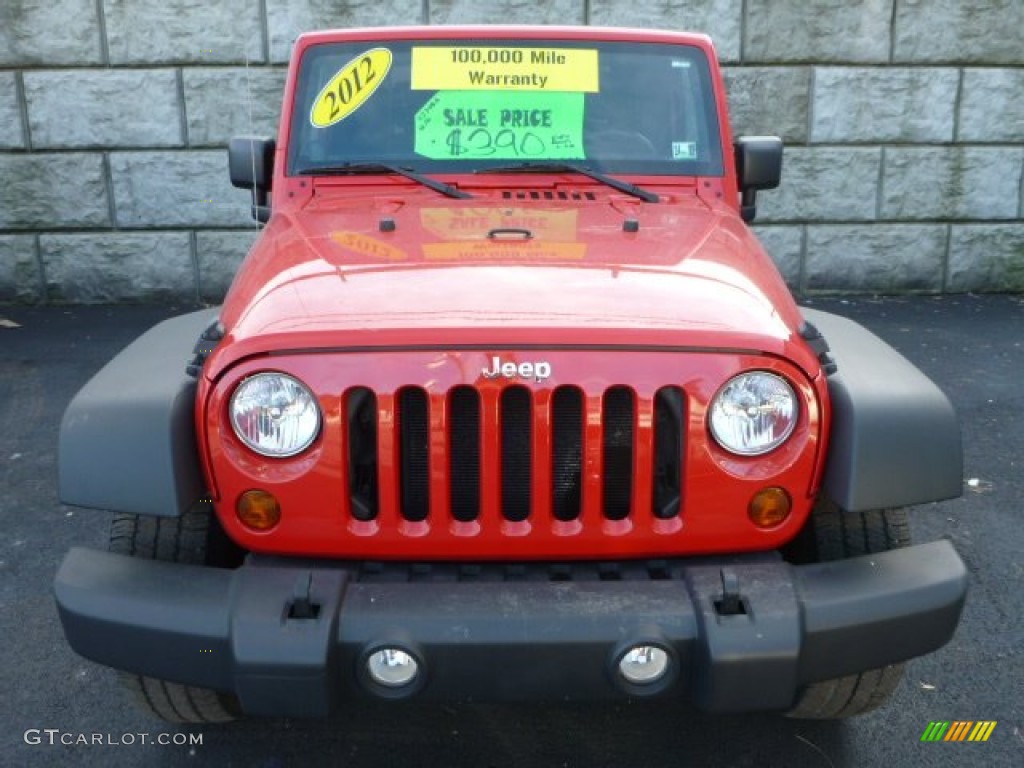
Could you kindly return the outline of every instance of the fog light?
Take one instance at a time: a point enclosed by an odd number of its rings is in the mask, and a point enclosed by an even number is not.
[[[277,525],[280,520],[281,514],[279,503],[273,495],[265,491],[257,490],[251,490],[244,493],[239,499],[236,506],[236,514],[241,523],[251,529],[258,531],[266,531]]]
[[[773,528],[783,523],[788,517],[791,511],[792,503],[789,495],[784,489],[777,487],[771,487],[760,490],[749,503],[748,514],[751,521],[759,528]]]
[[[367,660],[367,670],[370,677],[376,683],[391,688],[399,688],[412,684],[419,672],[419,664],[412,655],[398,648],[383,648],[372,653]]]
[[[619,672],[628,683],[635,685],[649,685],[661,680],[669,670],[669,657],[666,651],[659,647],[651,645],[639,645],[632,647],[623,655],[618,664]]]

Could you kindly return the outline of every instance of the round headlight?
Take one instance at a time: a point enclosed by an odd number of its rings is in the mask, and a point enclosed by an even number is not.
[[[232,395],[229,408],[231,424],[237,437],[254,451],[267,457],[287,457],[295,455],[308,448],[319,432],[321,416],[316,399],[307,387],[296,379],[285,374],[268,372],[255,375],[243,381]]]
[[[716,441],[726,450],[742,456],[754,456],[769,452],[780,446],[793,433],[798,417],[798,403],[793,388],[779,375],[759,371],[742,374],[731,379],[712,400],[709,416],[710,430]]]

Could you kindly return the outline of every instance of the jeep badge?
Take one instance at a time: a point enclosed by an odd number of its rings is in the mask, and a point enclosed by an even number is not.
[[[490,365],[490,369],[484,368],[481,372],[482,376],[488,379],[494,379],[499,377],[508,378],[519,378],[528,379],[532,377],[537,383],[541,383],[550,377],[552,372],[550,363],[542,361],[536,362],[523,362],[518,364],[510,361],[502,362],[499,356],[492,356]]]

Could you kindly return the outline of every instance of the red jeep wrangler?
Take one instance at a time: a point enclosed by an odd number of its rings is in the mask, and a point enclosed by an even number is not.
[[[934,384],[882,341],[847,319],[798,307],[751,229],[757,190],[778,186],[782,154],[778,138],[732,138],[715,50],[704,35],[600,28],[427,27],[333,31],[303,35],[293,51],[278,138],[235,138],[228,149],[231,180],[253,192],[253,215],[266,224],[221,307],[164,321],[120,353],[70,402],[60,432],[60,492],[66,503],[115,511],[109,553],[73,548],[56,575],[56,597],[68,643],[83,656],[122,670],[150,710],[171,721],[219,721],[241,714],[322,715],[358,698],[688,697],[708,711],[775,710],[802,717],[846,717],[882,704],[898,684],[903,661],[943,646],[955,631],[966,592],[965,568],[948,541],[910,546],[904,507],[960,495],[961,447],[956,413]]]

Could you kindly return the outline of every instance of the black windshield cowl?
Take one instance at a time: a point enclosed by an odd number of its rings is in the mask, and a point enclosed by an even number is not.
[[[352,175],[390,173],[402,176],[450,197],[458,199],[470,199],[475,196],[458,189],[453,186],[403,167],[377,162],[352,163],[334,164],[323,166],[310,166],[297,171],[297,175]]]
[[[606,175],[589,167],[573,163],[561,162],[524,162],[520,163],[477,170],[475,173],[532,172],[541,173],[550,173],[569,172],[581,174],[617,190],[650,203],[657,203],[660,199],[657,194],[620,179]]]

